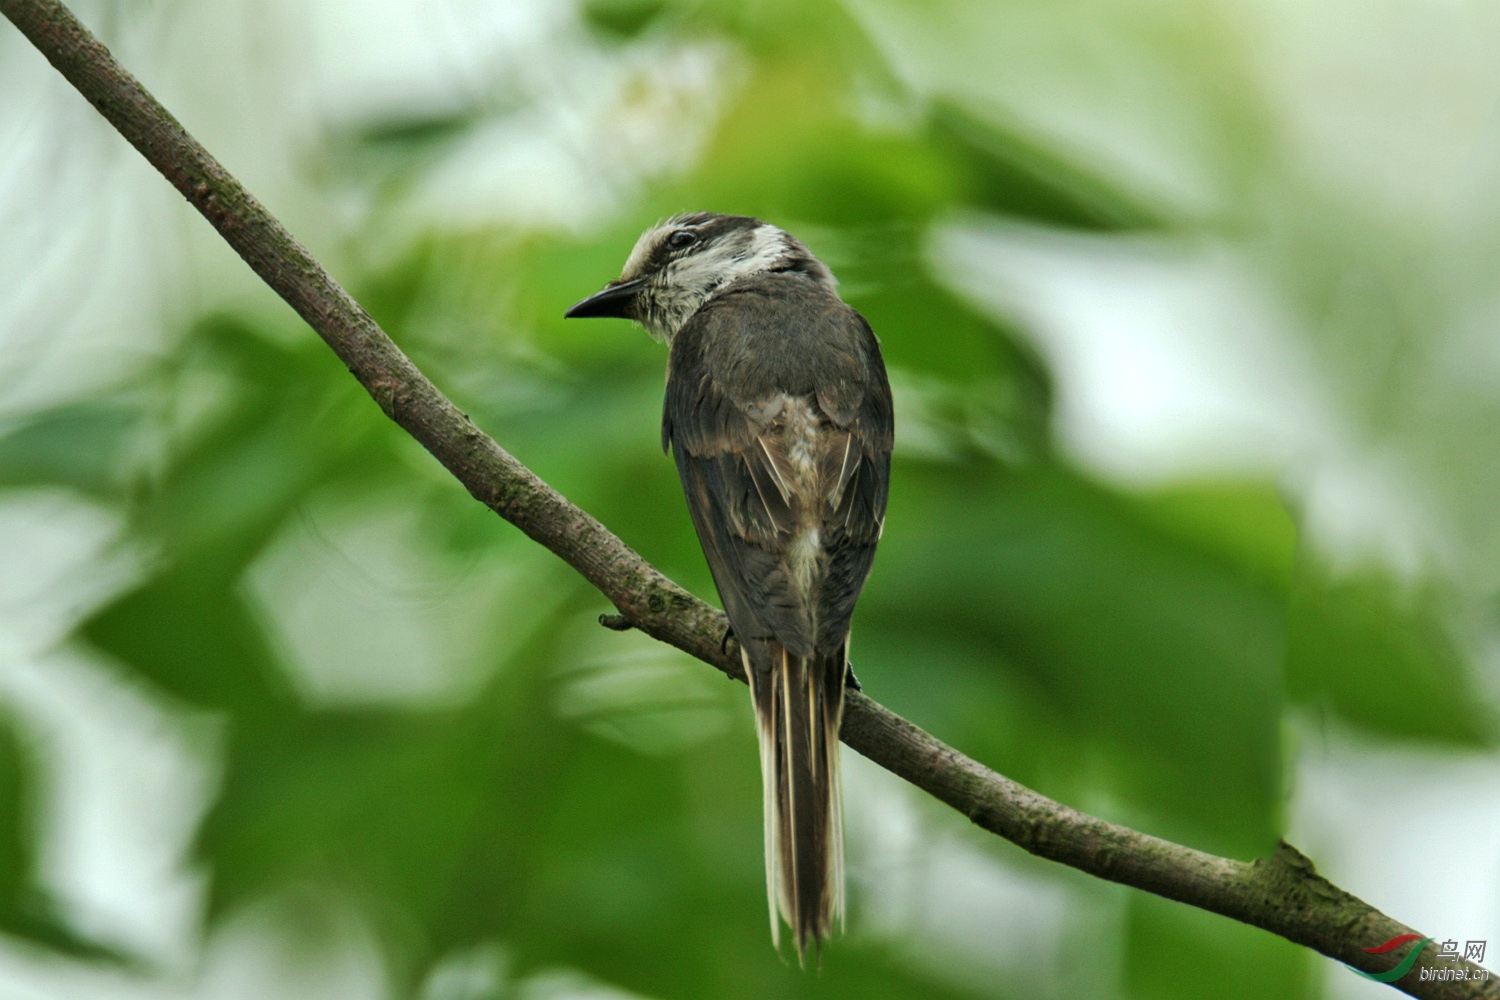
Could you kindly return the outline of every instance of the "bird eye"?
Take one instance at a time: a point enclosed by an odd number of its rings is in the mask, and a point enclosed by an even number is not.
[[[670,249],[677,250],[685,248],[692,245],[698,241],[698,234],[690,230],[682,229],[674,232],[667,238],[667,245]]]

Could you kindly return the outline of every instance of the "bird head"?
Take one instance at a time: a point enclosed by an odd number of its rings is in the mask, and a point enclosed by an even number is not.
[[[564,315],[569,318],[616,317],[632,319],[642,324],[655,338],[670,341],[686,321],[716,293],[737,281],[763,273],[797,273],[832,288],[835,280],[828,268],[814,257],[803,244],[779,228],[750,217],[701,212],[678,215],[646,231],[637,241],[619,277],[599,292],[575,304]]]

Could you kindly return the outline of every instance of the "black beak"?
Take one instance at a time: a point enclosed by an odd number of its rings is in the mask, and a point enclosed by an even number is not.
[[[602,290],[575,304],[565,312],[565,318],[593,318],[598,317],[629,318],[629,310],[638,292],[644,284],[645,278],[635,278],[630,280],[611,283]]]

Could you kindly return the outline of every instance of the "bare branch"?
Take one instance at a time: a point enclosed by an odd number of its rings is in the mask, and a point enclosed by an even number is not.
[[[63,75],[197,208],[262,279],[296,310],[336,353],[385,413],[423,445],[480,501],[571,565],[603,593],[620,613],[600,618],[609,628],[637,628],[741,679],[739,660],[723,645],[724,616],[666,578],[589,515],[570,503],[483,433],[433,385],[303,247],[138,83],[61,3],[51,0],[0,0],[2,10]],[[1201,853],[1085,814],[1044,797],[973,761],[857,691],[849,693],[842,738],[851,748],[968,816],[975,823],[1038,856],[1268,930],[1345,963],[1375,974],[1392,968],[1403,951],[1374,955],[1362,949],[1414,931],[1319,877],[1309,860],[1285,843],[1269,858],[1247,863]],[[1500,984],[1470,962],[1437,964],[1430,944],[1410,973],[1392,985],[1414,996],[1433,998],[1500,998]],[[1461,969],[1480,979],[1423,981],[1423,970]]]

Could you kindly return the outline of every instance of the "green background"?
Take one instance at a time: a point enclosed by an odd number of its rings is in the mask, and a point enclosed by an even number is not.
[[[1319,133],[1297,87],[1358,88],[1405,29],[1348,37],[1310,17],[1288,28],[1274,4],[631,3],[554,11],[550,53],[507,68],[503,52],[448,95],[324,118],[274,170],[243,151],[249,186],[301,192],[272,204],[436,383],[513,454],[695,594],[714,594],[657,430],[664,352],[626,322],[564,323],[562,310],[615,275],[640,230],[674,211],[704,208],[763,216],[805,238],[880,336],[897,392],[898,436],[887,530],[855,623],[854,659],[865,691],[964,752],[1057,799],[1206,851],[1250,860],[1288,831],[1300,757],[1329,733],[1379,752],[1492,760],[1497,518],[1491,235],[1492,122],[1479,115],[1432,139],[1423,176],[1402,162],[1343,177],[1381,127],[1327,112],[1346,132]],[[1265,933],[1035,861],[848,755],[850,926],[813,973],[775,956],[767,941],[754,739],[744,690],[669,649],[593,624],[608,602],[478,504],[375,408],[326,348],[262,289],[218,296],[202,287],[162,315],[154,348],[80,389],[10,400],[0,442],[3,490],[106,511],[117,528],[100,554],[128,565],[80,598],[56,645],[160,712],[210,774],[182,863],[198,874],[204,933],[262,912],[309,965],[360,942],[387,996],[471,1000],[516,996],[774,997],[1323,996],[1327,962]],[[1122,475],[1059,423],[1076,388],[1038,321],[1040,295],[954,253],[954,233],[1046,233],[1076,248],[1238,261],[1276,311],[1222,337],[1289,339],[1301,366],[1272,370],[1279,382],[1318,385],[1326,450],[1238,462],[1207,450],[1155,476]],[[124,48],[164,60],[134,67],[212,148],[249,149],[275,112],[238,117],[298,49],[292,20],[226,4],[172,16],[127,3],[95,22]],[[19,720],[0,739],[0,928],[72,961],[150,971],[153,959],[78,917],[48,880],[46,749]],[[496,128],[526,155],[528,136],[559,136],[593,201],[530,205],[524,176],[491,207],[433,199]],[[1318,471],[1380,455],[1417,513],[1350,542],[1338,507],[1319,507]],[[218,18],[256,30],[250,73],[234,97],[187,85],[207,57],[170,56]],[[1490,25],[1443,23],[1418,39],[1403,78],[1437,120],[1469,113],[1434,69]],[[63,311],[71,293],[38,264],[36,286]],[[151,23],[169,44],[131,46],[132,27]],[[238,268],[212,247],[207,272]]]

